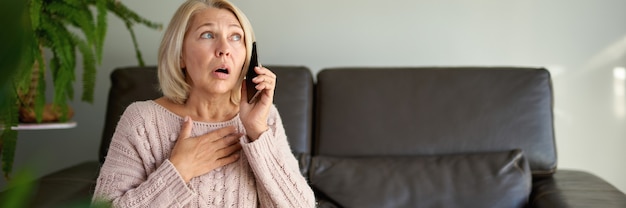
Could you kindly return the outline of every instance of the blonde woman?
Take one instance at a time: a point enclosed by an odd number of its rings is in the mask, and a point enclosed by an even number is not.
[[[93,201],[110,203],[113,207],[313,207],[315,203],[313,192],[299,172],[298,164],[289,147],[281,119],[273,103],[276,76],[268,68],[258,67],[254,69],[259,75],[252,80],[261,92],[256,102],[249,104],[245,95],[244,76],[249,62],[254,35],[250,23],[242,12],[227,0],[188,0],[181,5],[174,15],[164,35],[159,52],[158,74],[162,92],[164,96],[155,100],[136,102],[129,106],[121,117],[99,176]]]

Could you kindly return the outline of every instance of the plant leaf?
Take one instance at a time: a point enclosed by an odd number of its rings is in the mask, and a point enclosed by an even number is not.
[[[2,170],[6,179],[9,179],[9,175],[11,172],[13,164],[15,149],[17,137],[17,131],[11,129],[12,126],[17,126],[18,122],[18,108],[16,104],[17,102],[17,94],[14,88],[10,85],[2,85],[4,86],[0,89],[3,95],[11,95],[4,99],[0,100],[0,125],[2,125],[2,129],[0,132],[0,155],[2,163]]]
[[[93,103],[96,77],[96,60],[94,59],[94,55],[91,49],[87,44],[87,43],[77,37],[72,38],[76,43],[82,55],[83,59],[83,70],[84,68],[83,77],[83,93],[81,97],[81,100],[86,102]]]
[[[46,90],[45,73],[45,70],[40,66],[39,69],[39,77],[37,87],[37,95],[35,98],[34,105],[34,109],[37,123],[42,123],[44,107],[46,102],[46,98],[45,94]]]
[[[107,10],[106,1],[104,0],[97,0],[96,3],[97,13],[98,11],[96,28],[97,44],[95,49],[98,64],[102,63],[103,49],[105,38],[107,31]]]
[[[130,21],[126,21],[126,26],[130,33],[133,44],[135,49],[136,57],[138,61],[138,65],[142,67],[146,65],[145,64],[142,57],[141,52],[139,49],[135,33],[134,34],[134,29],[132,28],[132,24]]]
[[[7,31],[17,31],[12,26],[19,25],[29,30],[21,35],[11,37],[22,37],[23,41],[13,41],[17,44],[1,44],[7,47],[4,54],[17,54],[9,56],[0,56],[0,64],[6,69],[2,69],[0,87],[2,93],[0,101],[0,126],[5,126],[0,132],[0,156],[5,177],[9,177],[12,167],[18,131],[14,131],[9,127],[18,125],[19,111],[19,102],[18,91],[28,90],[32,76],[33,63],[38,61],[40,77],[35,102],[35,111],[40,122],[46,99],[46,93],[45,74],[51,74],[54,88],[53,104],[61,108],[64,116],[63,120],[67,120],[68,105],[68,98],[73,99],[74,94],[73,81],[75,81],[76,61],[76,48],[82,53],[84,70],[83,77],[83,91],[82,100],[93,103],[93,93],[95,89],[96,64],[102,63],[104,42],[107,29],[107,13],[112,12],[126,23],[132,38],[135,51],[140,65],[144,65],[142,57],[133,28],[134,24],[142,24],[149,28],[160,30],[163,25],[145,19],[125,6],[118,0],[19,0],[15,1],[0,1],[0,16],[3,23],[8,22],[13,24],[2,24]],[[42,52],[42,48],[48,48],[54,53],[46,65]],[[77,35],[68,30],[68,26],[77,28],[83,34]],[[19,11],[22,16],[22,21],[14,21],[19,16],[12,11]],[[19,44],[23,49],[21,53],[13,47]],[[11,2],[13,6],[4,6],[6,2]],[[94,17],[92,5],[98,13]],[[0,37],[10,33],[2,32]],[[18,60],[12,62],[4,60]]]
[[[55,20],[62,22],[65,24],[70,24],[80,29],[83,33],[88,42],[92,47],[96,47],[98,42],[99,38],[96,33],[96,26],[94,20],[93,15],[87,3],[82,1],[51,1],[46,7],[47,12],[49,12],[51,16],[54,16]]]
[[[160,30],[162,26],[162,24],[152,22],[140,16],[121,3],[117,1],[108,0],[107,3],[107,7],[117,16],[125,22],[126,26],[129,31],[134,45],[135,51],[139,66],[145,66],[137,41],[133,28],[134,23],[139,23],[144,25],[150,28]]]
[[[32,193],[35,184],[31,182],[35,179],[33,171],[29,169],[24,169],[26,170],[21,170],[15,174],[11,181],[8,183],[6,191],[0,197],[0,207],[27,207],[29,203],[29,199]]]
[[[18,124],[18,96],[17,91],[23,77],[29,78],[33,62],[33,57],[30,53],[33,46],[34,48],[33,39],[34,36],[32,28],[33,20],[30,14],[30,1],[25,1],[18,0],[14,1],[0,1],[0,24],[3,30],[0,34],[0,45],[2,45],[2,50],[0,50],[0,157],[2,165],[3,176],[8,180],[13,166],[13,162],[17,137],[17,131],[10,129]],[[0,199],[0,203],[6,202],[8,200]],[[5,207],[2,203],[0,207]]]
[[[73,99],[73,90],[72,83],[75,78],[75,62],[76,58],[75,49],[76,45],[72,39],[74,34],[69,32],[63,25],[57,22],[46,22],[42,22],[42,28],[46,31],[50,38],[51,46],[53,54],[53,58],[51,59],[50,68],[52,72],[55,92],[54,94],[53,104],[58,105],[64,103],[65,98]]]
[[[0,149],[2,160],[2,169],[4,173],[4,177],[8,179],[12,169],[14,159],[17,136],[17,131],[11,129],[12,126],[17,126],[18,122],[18,108],[16,104],[16,96],[15,92],[13,92],[15,96],[11,96],[6,99],[3,99],[0,103],[0,117],[3,124],[3,129],[0,135]],[[3,88],[3,93],[9,93],[6,91],[12,91],[12,88]]]
[[[17,131],[13,130],[12,131],[10,127],[9,128],[5,128],[0,136],[2,141],[2,169],[4,173],[4,177],[7,179],[11,178],[10,177],[9,173],[10,174],[12,170],[15,152],[17,136]]]
[[[40,19],[40,15],[42,12],[42,0],[30,0],[30,15],[29,13],[31,20],[31,26],[33,29],[34,30],[39,27]]]
[[[123,4],[121,2],[112,0],[108,0],[107,3],[107,7],[108,7],[110,11],[114,11],[112,12],[121,19],[125,21],[129,21],[132,23],[139,23],[146,26],[146,27],[157,30],[161,30],[162,26],[162,24],[153,22],[146,19],[140,16],[136,13],[131,10]]]

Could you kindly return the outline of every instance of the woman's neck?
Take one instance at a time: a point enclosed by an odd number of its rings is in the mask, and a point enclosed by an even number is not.
[[[218,97],[210,96],[205,97],[210,97],[209,99],[201,98],[198,96],[191,96],[182,104],[177,104],[164,97],[154,100],[159,104],[181,117],[190,116],[193,121],[209,122],[210,123],[227,121],[235,117],[239,111],[239,106],[230,101],[230,96],[222,96]]]
[[[231,102],[229,95],[224,95],[222,96],[206,96],[209,98],[201,98],[198,96],[190,96],[183,105],[184,110],[184,114],[191,117],[194,121],[213,122],[220,122],[229,120],[235,117],[239,110],[239,106]]]

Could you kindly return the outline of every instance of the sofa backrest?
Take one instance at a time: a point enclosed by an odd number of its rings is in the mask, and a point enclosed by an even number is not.
[[[306,174],[311,147],[311,141],[313,113],[313,78],[311,72],[306,67],[296,66],[265,66],[274,72],[277,76],[277,86],[275,92],[274,102],[278,109],[283,121],[288,139],[294,154],[300,162],[302,174]],[[136,101],[155,99],[162,95],[158,88],[157,70],[155,66],[147,67],[128,67],[115,69],[111,74],[111,87],[109,92],[104,129],[103,131],[99,155],[100,162],[103,163],[112,137],[120,117],[123,113],[127,106]]]
[[[136,101],[139,101],[155,99],[162,96],[162,94],[159,90],[156,67],[152,66],[147,67],[133,67],[117,68],[110,74],[111,86],[109,92],[105,117],[105,122],[100,145],[99,157],[100,163],[104,163],[105,158],[107,154],[111,140],[120,117],[123,113],[127,106]]]
[[[459,67],[455,68],[338,68],[322,70],[318,75],[316,93],[314,156],[388,156],[433,155],[482,152],[494,152],[515,149],[522,149],[530,165],[533,175],[552,174],[556,167],[556,155],[554,138],[552,109],[553,103],[551,80],[547,70],[532,68],[484,68]]]
[[[308,177],[308,170],[312,146],[313,120],[313,107],[314,85],[313,76],[308,68],[301,66],[266,66],[277,75],[277,86],[275,91],[274,102],[280,114],[292,152],[298,160],[301,172],[305,177]]]

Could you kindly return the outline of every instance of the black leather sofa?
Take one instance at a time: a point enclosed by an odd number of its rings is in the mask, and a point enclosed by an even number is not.
[[[269,66],[278,76],[275,103],[281,114],[292,150],[300,162],[301,171],[316,192],[319,207],[626,207],[626,195],[602,179],[587,172],[557,169],[556,145],[554,140],[552,87],[550,75],[546,69],[526,68],[465,67],[443,68],[338,68],[321,70],[315,82],[307,67]],[[155,67],[137,68],[119,68],[112,72],[105,124],[98,161],[86,162],[43,177],[35,182],[35,192],[30,201],[30,207],[49,207],[88,206],[101,162],[106,159],[107,148],[119,117],[127,105],[135,101],[159,97]]]

